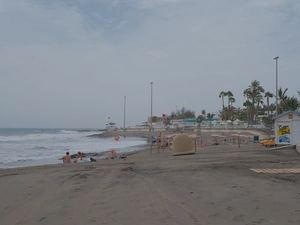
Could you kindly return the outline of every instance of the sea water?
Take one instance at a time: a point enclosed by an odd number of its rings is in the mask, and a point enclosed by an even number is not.
[[[86,153],[103,153],[115,149],[118,154],[138,150],[142,145],[146,145],[147,143],[145,139],[136,137],[120,137],[119,141],[115,141],[113,137],[109,138],[101,138],[89,137],[89,136],[102,133],[102,131],[77,129],[18,129],[0,128],[0,168],[7,168],[27,166],[62,163],[61,159],[68,150],[71,154],[75,154],[79,151]]]

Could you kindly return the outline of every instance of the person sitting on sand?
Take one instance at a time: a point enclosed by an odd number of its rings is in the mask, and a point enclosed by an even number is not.
[[[81,152],[78,152],[77,155],[77,159],[78,159],[82,160],[83,156]]]
[[[163,142],[162,146],[164,147],[168,147],[168,140],[165,139]]]
[[[71,163],[71,158],[68,151],[67,153],[66,151],[66,155],[61,159],[63,159],[63,163]]]
[[[163,149],[168,146],[168,142],[165,138],[163,142],[160,146],[160,148]]]
[[[76,159],[74,161],[76,164],[77,160],[79,160],[80,158],[81,162],[83,157],[81,152],[79,151],[77,154]]]
[[[117,158],[117,154],[115,150],[114,149],[112,150],[111,151],[106,157],[106,159],[116,159]]]
[[[156,143],[156,137],[154,136],[152,136],[152,143]]]

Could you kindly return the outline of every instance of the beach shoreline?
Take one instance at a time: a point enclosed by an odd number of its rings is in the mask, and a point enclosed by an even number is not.
[[[155,149],[150,156],[150,148],[128,153],[126,159],[106,160],[98,160],[97,162],[50,165],[0,170],[0,184],[2,188],[0,195],[0,215],[2,224],[20,224],[25,225],[41,223],[46,225],[55,224],[163,224],[248,224],[286,224],[297,225],[300,220],[298,207],[300,202],[298,188],[300,181],[298,174],[294,173],[277,174],[269,172],[275,169],[297,168],[300,162],[299,156],[295,149],[291,149],[271,151],[257,143],[249,143],[238,146],[233,144],[201,147],[197,147],[197,152],[193,155],[173,156],[172,150],[166,149],[158,153]],[[254,173],[251,168],[268,169],[269,173]]]
[[[264,139],[268,135],[263,131],[241,129],[235,130],[230,129],[226,130],[222,129],[202,129],[200,135],[196,135],[197,132],[194,130],[185,130],[181,131],[177,130],[159,130],[151,132],[148,130],[129,130],[125,131],[121,130],[113,131],[108,131],[101,134],[95,134],[87,137],[94,138],[110,138],[114,137],[119,136],[121,141],[124,139],[129,138],[137,137],[138,138],[143,138],[145,141],[149,139],[150,136],[157,136],[161,134],[162,138],[171,136],[174,137],[175,135],[184,133],[185,134],[190,135],[194,138],[197,137],[198,144],[199,146],[200,142],[206,145],[210,145],[213,138],[210,136],[213,134],[220,135],[228,138],[226,139],[235,138],[231,135],[242,135],[246,134],[250,135],[247,139],[248,143],[250,141],[252,136],[257,135]],[[0,169],[5,169],[17,167],[35,166],[39,166],[51,164],[60,164],[62,161],[58,158],[51,157],[47,158],[38,160],[22,161],[7,163],[0,165]],[[108,154],[111,149],[118,149],[112,145],[110,149],[102,152],[92,152],[84,150],[80,150],[86,155],[85,160],[87,160],[91,157],[96,159],[103,159]],[[139,146],[127,147],[120,151],[116,150],[120,154],[128,154],[133,149],[137,151],[145,148],[146,145],[141,145]],[[75,157],[78,152],[71,151],[70,154]],[[153,150],[157,148],[156,143],[153,148]]]

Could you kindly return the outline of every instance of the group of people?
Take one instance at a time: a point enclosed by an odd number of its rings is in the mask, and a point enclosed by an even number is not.
[[[168,138],[164,138],[162,141],[161,135],[161,133],[157,138],[154,136],[151,137],[151,141],[153,145],[155,143],[157,144],[157,148],[160,149],[165,149],[163,148],[168,147],[169,143]],[[149,144],[149,140],[148,138],[148,142]]]
[[[157,146],[159,150],[160,148],[163,149],[168,146],[168,139],[166,138],[165,137],[162,141],[160,134],[158,137],[158,141]]]
[[[70,153],[68,152],[66,152],[66,155],[61,159],[63,159],[63,163],[70,163],[72,162],[71,158]],[[82,161],[83,155],[81,152],[78,152],[76,156],[76,158],[73,162],[76,163],[77,163],[77,159],[78,160]]]
[[[66,152],[66,154],[63,158],[62,156],[63,163],[71,163],[71,162],[77,163],[78,161],[81,162],[83,161],[83,153],[79,151],[76,156],[76,159],[73,161],[72,161],[71,156],[69,152]],[[96,162],[96,160],[92,158],[90,158],[91,163],[92,162]]]
[[[76,156],[76,159],[72,161],[71,156],[69,152],[66,152],[66,154],[63,158],[62,156],[63,163],[70,163],[72,162],[77,163],[79,161],[80,163],[83,159],[83,155],[82,152],[78,152]],[[118,157],[118,156],[115,150],[113,148],[108,155],[107,155],[105,159],[117,159]],[[126,155],[124,154],[120,156],[121,159],[126,158]],[[91,163],[92,162],[96,162],[96,160],[92,158],[90,158]]]

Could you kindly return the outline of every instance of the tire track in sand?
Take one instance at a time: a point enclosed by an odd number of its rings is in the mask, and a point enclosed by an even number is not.
[[[74,177],[79,176],[83,171],[81,173],[77,173],[63,180],[60,184],[55,187],[53,186],[48,189],[49,190],[55,190],[53,191],[45,191],[46,194],[42,195],[43,196],[38,196],[33,199],[25,205],[20,208],[18,208],[7,215],[1,218],[1,224],[6,225],[14,225],[23,224],[22,221],[31,216],[41,205],[59,192],[63,184]]]
[[[191,211],[185,206],[173,200],[167,195],[165,194],[163,189],[158,187],[155,185],[154,184],[151,179],[144,176],[145,175],[137,174],[140,176],[146,181],[150,184],[151,188],[157,192],[163,202],[164,207],[169,213],[173,218],[176,218],[177,222],[182,225],[191,224],[193,223],[199,225],[201,224]],[[172,209],[170,209],[169,205],[171,205],[183,209],[192,221],[182,221],[182,219],[178,217],[178,213],[172,211]]]

